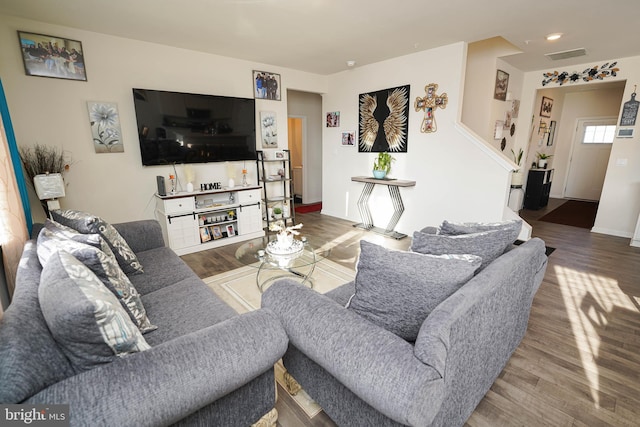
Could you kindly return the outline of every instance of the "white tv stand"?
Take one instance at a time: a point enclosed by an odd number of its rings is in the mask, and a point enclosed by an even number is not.
[[[168,244],[178,255],[182,255],[264,236],[262,225],[261,186],[249,186],[230,189],[175,193],[164,196],[156,195],[156,218],[160,222],[165,240]]]

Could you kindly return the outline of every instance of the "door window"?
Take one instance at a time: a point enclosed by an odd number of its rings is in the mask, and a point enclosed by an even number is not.
[[[605,143],[609,144],[613,143],[615,135],[616,125],[585,125],[585,131],[583,137],[582,143],[589,144],[595,143],[593,144]]]

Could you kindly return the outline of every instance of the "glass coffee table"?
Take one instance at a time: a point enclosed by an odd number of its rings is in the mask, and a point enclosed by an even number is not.
[[[235,254],[236,258],[245,265],[257,268],[256,281],[257,288],[262,292],[274,281],[281,278],[293,278],[313,289],[313,281],[311,277],[317,263],[329,255],[330,249],[326,243],[313,240],[308,240],[304,237],[298,238],[302,244],[302,249],[297,253],[280,255],[267,252],[267,246],[271,240],[275,240],[275,236],[267,236],[247,241],[238,248]]]

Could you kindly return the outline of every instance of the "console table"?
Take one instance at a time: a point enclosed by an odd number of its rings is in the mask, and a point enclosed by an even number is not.
[[[404,207],[400,193],[399,187],[412,187],[416,185],[415,181],[392,179],[378,179],[370,177],[361,176],[351,177],[352,181],[364,183],[364,187],[357,203],[362,222],[353,226],[379,233],[399,240],[407,236],[394,230],[404,210]],[[368,205],[368,201],[373,189],[376,184],[387,186],[394,208],[394,213],[385,229],[374,226],[372,216]]]

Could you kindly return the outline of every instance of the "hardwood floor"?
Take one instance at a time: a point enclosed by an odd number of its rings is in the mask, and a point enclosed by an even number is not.
[[[640,417],[640,248],[629,247],[629,239],[593,233],[586,229],[537,221],[546,213],[564,201],[551,199],[548,208],[537,211],[522,211],[520,215],[533,226],[533,235],[556,249],[550,257],[544,280],[534,300],[526,336],[497,380],[467,422],[467,426],[638,426]],[[297,215],[297,221],[304,223],[304,231],[309,237],[316,236],[335,242],[329,259],[351,268],[355,267],[359,240],[363,237],[395,249],[406,249],[410,243],[409,238],[397,241],[353,228],[352,223],[314,213]],[[201,276],[205,277],[240,266],[234,258],[234,246],[181,257]],[[333,424],[323,412],[311,420],[299,413],[285,397],[278,402],[281,426],[329,426]]]

